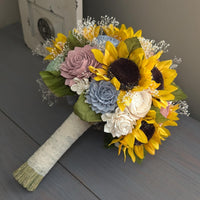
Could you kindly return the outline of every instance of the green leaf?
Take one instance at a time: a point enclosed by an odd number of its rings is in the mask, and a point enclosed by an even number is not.
[[[141,45],[138,39],[136,38],[138,37],[131,37],[133,38],[129,38],[125,40],[125,42],[127,46],[129,53],[129,54],[133,51],[138,48],[141,48]]]
[[[172,93],[175,97],[176,98],[172,101],[176,101],[183,100],[187,98],[187,96],[179,86],[178,86],[174,83],[172,84],[179,89],[175,90],[177,91],[172,92]]]
[[[71,91],[69,86],[66,86],[65,83],[65,78],[61,76],[59,71],[42,71],[41,70],[40,75],[46,85],[55,96],[60,97],[68,95],[74,95],[74,92]]]
[[[139,164],[141,164],[143,160],[144,159],[139,158],[135,153],[136,161],[136,163]]]
[[[61,63],[63,63],[64,59],[64,57],[57,56],[56,58],[49,63],[46,69],[46,71],[58,71],[60,67]]]
[[[91,109],[90,105],[85,102],[85,97],[83,93],[79,96],[79,97],[77,101],[74,106],[74,113],[79,116],[82,120],[89,122],[99,122],[103,121],[101,119],[101,114],[96,114],[96,112],[95,112]]]
[[[87,44],[89,44],[88,40],[82,36],[81,35],[77,36],[79,37],[79,39],[71,32],[70,32],[68,37],[67,40],[67,44],[72,51],[75,47],[83,47]]]
[[[162,123],[168,120],[168,119],[163,116],[160,112],[160,109],[152,105],[151,108],[151,110],[155,110],[156,112],[156,122],[158,123]]]

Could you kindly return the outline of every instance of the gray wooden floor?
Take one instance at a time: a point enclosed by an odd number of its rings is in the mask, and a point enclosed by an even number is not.
[[[62,100],[53,107],[49,107],[46,102],[42,102],[41,95],[38,91],[38,86],[35,79],[39,78],[38,72],[44,67],[42,63],[42,58],[32,55],[31,51],[24,45],[21,27],[18,23],[0,30],[0,137],[0,200],[61,200],[65,199],[70,200],[96,200],[98,199],[107,200],[200,200],[200,123],[192,118],[182,117],[179,122],[179,126],[171,129],[172,135],[168,140],[164,142],[160,149],[155,156],[147,156],[141,165],[134,164],[128,159],[124,164],[122,156],[118,157],[115,149],[105,149],[103,145],[103,133],[95,130],[91,128],[68,150],[56,165],[42,182],[37,190],[31,193],[22,188],[12,177],[12,172],[22,164],[54,131],[64,120],[71,113],[72,109]]]

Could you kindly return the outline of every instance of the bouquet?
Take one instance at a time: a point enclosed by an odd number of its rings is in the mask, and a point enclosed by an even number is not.
[[[179,63],[180,59],[168,60],[161,60],[162,55],[166,50],[169,45],[162,41],[156,44],[155,41],[143,38],[141,29],[135,32],[132,27],[127,28],[124,24],[119,24],[114,17],[104,16],[97,22],[91,18],[86,19],[70,32],[67,37],[61,33],[58,33],[56,38],[50,41],[50,46],[45,48],[49,53],[44,59],[50,61],[46,69],[40,72],[40,76],[45,84],[56,97],[62,97],[68,95],[74,95],[78,97],[73,107],[74,111],[54,134],[18,169],[14,172],[14,176],[18,182],[30,191],[35,190],[40,182],[67,149],[93,124],[102,124],[106,137],[106,143],[107,147],[115,145],[118,149],[118,155],[123,152],[125,161],[128,154],[133,162],[141,162],[147,153],[154,155],[163,141],[170,136],[170,131],[165,127],[170,126],[177,126],[178,114],[184,114],[188,115],[188,105],[184,100],[186,96],[179,86],[176,85],[174,81],[177,75],[176,68]]]

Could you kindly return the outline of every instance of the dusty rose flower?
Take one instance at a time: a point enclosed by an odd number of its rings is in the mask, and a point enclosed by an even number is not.
[[[165,108],[161,107],[160,112],[166,119],[168,115],[170,110],[170,103],[167,104],[169,105]]]
[[[88,78],[91,76],[91,72],[89,71],[88,66],[98,67],[101,65],[95,59],[93,54],[90,50],[94,48],[86,44],[86,46],[82,47],[75,47],[75,49],[68,52],[68,56],[66,57],[64,62],[62,64],[60,69],[61,71],[61,75],[65,78],[66,78],[65,84],[71,86],[75,83],[73,79],[76,77],[80,79],[87,78]]]

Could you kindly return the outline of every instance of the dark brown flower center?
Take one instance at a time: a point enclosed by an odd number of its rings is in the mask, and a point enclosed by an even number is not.
[[[119,81],[121,84],[120,90],[129,90],[131,89],[135,86],[137,86],[140,78],[140,75],[138,67],[134,62],[128,59],[122,58],[120,58],[112,63],[110,66],[108,70],[108,77],[112,79],[114,77],[116,77]]]
[[[152,72],[153,79],[156,83],[160,83],[160,86],[156,89],[159,90],[163,90],[164,88],[164,82],[162,74],[158,69],[157,67],[154,67],[151,72]]]
[[[151,139],[155,131],[155,128],[153,124],[149,124],[145,121],[142,121],[142,123],[140,129],[144,132],[148,139],[148,141]],[[136,139],[135,138],[135,143],[133,144],[138,145],[144,144],[140,142]]]

